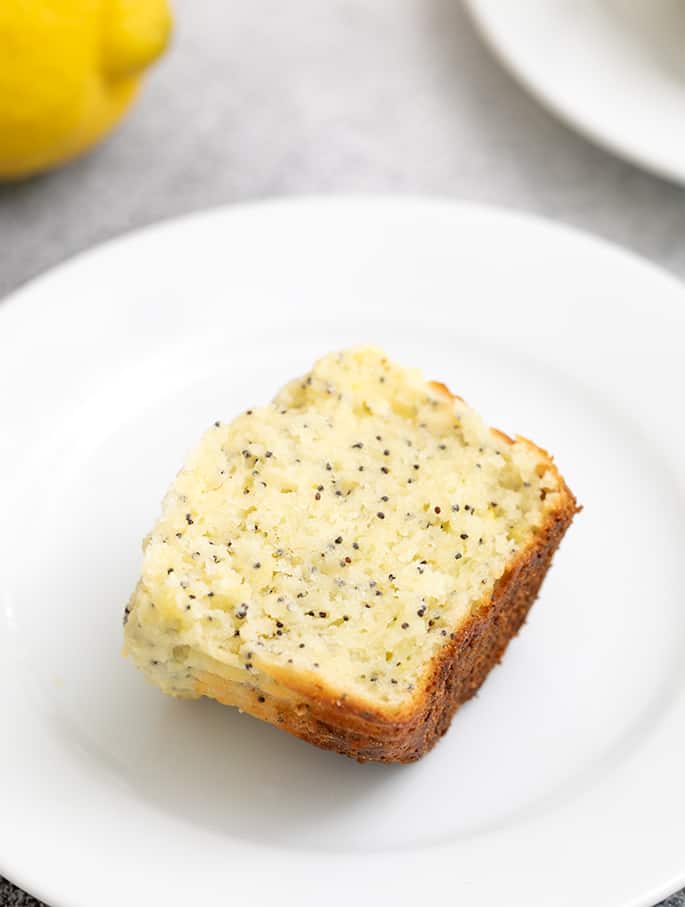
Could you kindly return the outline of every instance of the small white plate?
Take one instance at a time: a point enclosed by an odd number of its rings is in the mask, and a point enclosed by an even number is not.
[[[685,183],[685,4],[680,0],[515,0],[464,0],[483,35],[505,66],[541,101],[586,136],[620,156],[668,178]]]
[[[268,203],[222,210],[149,229],[89,253],[32,283],[0,307],[0,499],[2,503],[0,609],[0,871],[57,907],[179,906],[229,901],[251,907],[441,903],[543,907],[634,907],[652,904],[684,882],[685,610],[682,603],[685,295],[679,285],[650,266],[597,240],[537,220],[475,207],[414,200],[324,199]],[[122,610],[140,567],[140,543],[185,452],[207,425],[262,400],[324,352],[364,340],[381,344],[395,357],[447,382],[501,428],[530,436],[552,451],[585,509],[570,530],[528,623],[475,701],[463,708],[437,749],[414,766],[357,765],[209,701],[186,703],[165,698],[120,656]]]

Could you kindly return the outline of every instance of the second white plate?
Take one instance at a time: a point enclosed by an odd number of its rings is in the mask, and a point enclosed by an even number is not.
[[[685,183],[685,4],[680,0],[521,0],[513,3],[496,0],[464,0],[482,34],[501,60],[536,97],[583,134],[620,156],[670,179]]]
[[[499,903],[532,907],[634,907],[653,904],[685,881],[682,835],[685,709],[682,577],[685,423],[681,416],[685,298],[680,286],[644,263],[587,237],[540,222],[491,210],[411,200],[293,201],[234,208],[163,225],[103,247],[43,277],[0,306],[0,712],[5,736],[0,747],[0,871],[56,907],[184,907],[227,899],[250,907],[391,904],[403,907],[445,900],[476,907]],[[552,450],[584,508],[569,532],[528,623],[475,701],[463,708],[436,749],[414,766],[362,766],[299,742],[274,728],[211,702],[183,703],[165,698],[120,656],[122,610],[140,569],[140,541],[157,515],[161,494],[204,427],[262,400],[324,352],[358,342],[378,342],[400,361],[421,367],[475,404],[495,426],[527,435]]]

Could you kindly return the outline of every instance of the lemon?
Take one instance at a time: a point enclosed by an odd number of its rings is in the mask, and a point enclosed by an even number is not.
[[[0,179],[18,178],[55,166],[83,152],[107,133],[120,118],[136,94],[141,74],[165,50],[171,31],[171,14],[166,0],[0,0]]]

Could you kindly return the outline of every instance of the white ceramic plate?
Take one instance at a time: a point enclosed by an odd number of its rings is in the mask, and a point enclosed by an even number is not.
[[[685,4],[680,0],[507,0],[464,0],[486,40],[501,60],[536,97],[583,134],[616,154],[669,178],[685,183]]]
[[[149,229],[87,254],[32,283],[0,307],[1,520],[0,645],[0,871],[57,907],[176,907],[213,902],[288,906],[439,903],[541,907],[631,907],[652,904],[685,881],[683,755],[685,751],[684,614],[682,602],[685,296],[680,286],[648,265],[593,239],[539,221],[481,208],[411,200],[348,199],[280,202],[222,210]],[[383,344],[392,355],[446,381],[503,429],[524,433],[551,449],[585,509],[569,532],[527,625],[478,697],[459,713],[449,733],[430,755],[412,767],[360,766],[209,701],[188,704],[164,698],[120,657],[122,608],[139,571],[139,542],[155,517],[163,491],[204,427],[261,400],[324,352],[364,340]]]

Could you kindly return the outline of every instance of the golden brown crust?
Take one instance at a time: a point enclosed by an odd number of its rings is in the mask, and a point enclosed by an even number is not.
[[[205,674],[198,683],[197,692],[238,707],[317,746],[344,754],[363,762],[372,761],[409,763],[416,760],[428,751],[446,731],[457,708],[475,694],[491,670],[501,659],[510,640],[516,635],[537,595],[554,553],[578,509],[575,498],[562,481],[563,497],[561,506],[551,514],[531,545],[524,550],[497,583],[489,600],[478,607],[435,658],[426,683],[404,713],[382,715],[350,697],[338,696],[301,677],[298,686],[279,684],[276,692],[229,682],[215,675]]]

